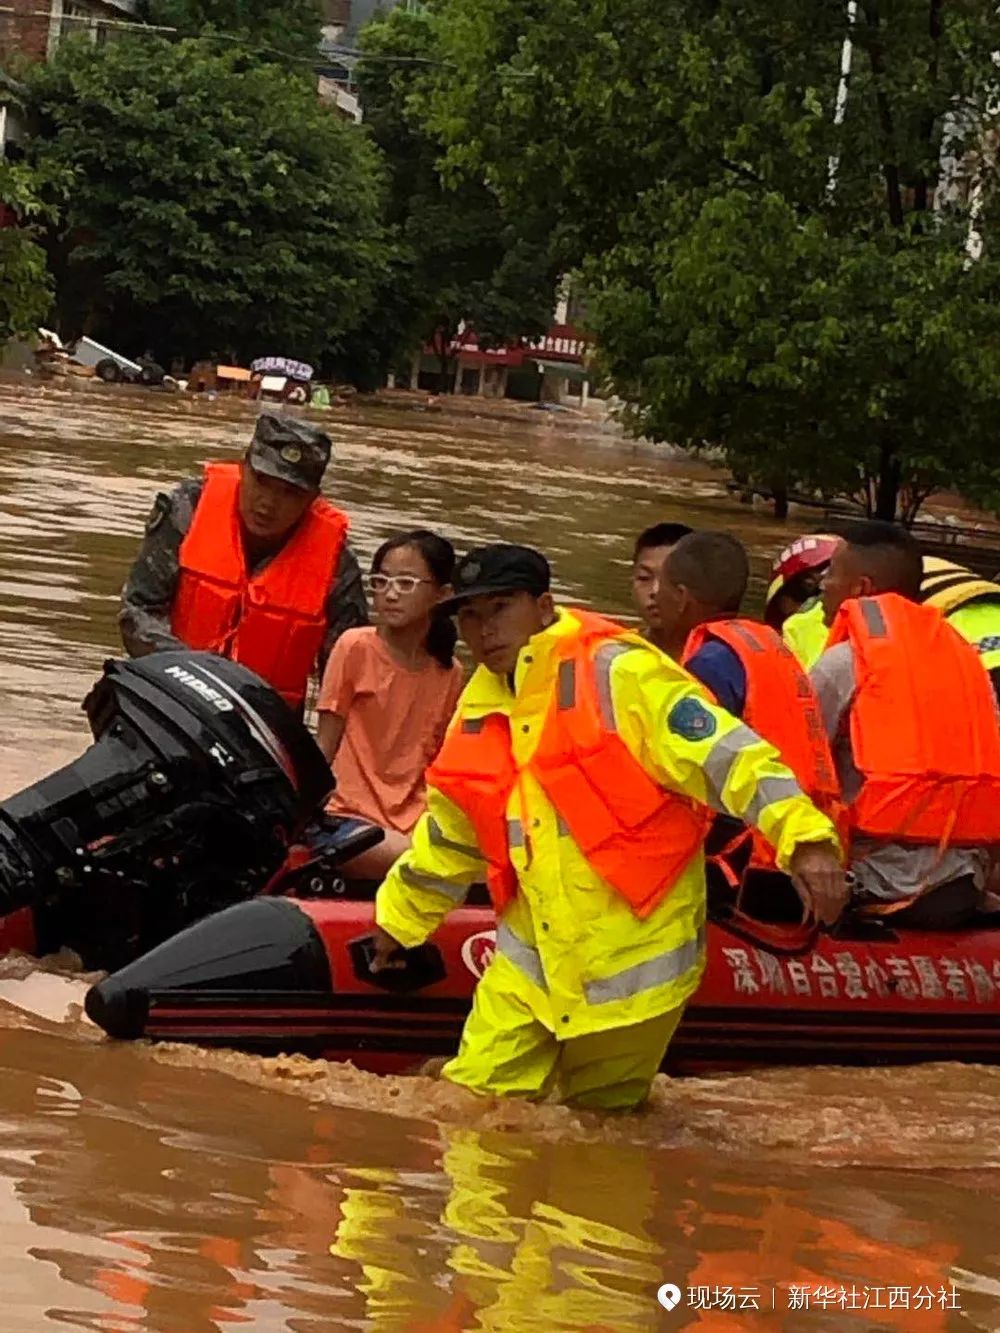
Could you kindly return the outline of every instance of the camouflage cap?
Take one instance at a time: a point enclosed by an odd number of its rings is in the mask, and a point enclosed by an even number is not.
[[[331,454],[331,441],[325,433],[295,418],[274,413],[263,413],[259,416],[246,459],[254,471],[278,479],[305,490],[318,489]]]

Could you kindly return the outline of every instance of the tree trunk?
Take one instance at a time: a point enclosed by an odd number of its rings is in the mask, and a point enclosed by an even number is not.
[[[882,445],[880,452],[880,467],[876,485],[874,518],[890,522],[895,521],[901,480],[901,470],[899,461],[890,445]]]
[[[943,0],[929,0],[928,25],[929,37],[934,45],[929,63],[929,80],[932,88],[937,82],[939,70],[939,49],[942,32],[942,12]],[[914,191],[914,211],[926,211],[929,206],[929,187],[927,177],[923,171],[916,176]],[[933,110],[928,110],[921,120],[921,135],[928,149],[933,145],[936,120]]]
[[[876,0],[867,0],[864,6],[868,31],[867,50],[875,88],[875,100],[882,137],[882,167],[886,190],[887,203],[891,224],[896,227],[903,227],[904,215],[898,165],[895,160],[896,154],[894,123],[891,106],[884,87],[885,69],[883,48],[879,37],[880,19]]]
[[[789,504],[789,499],[787,486],[783,483],[773,485],[772,489],[774,508],[774,517],[779,520],[786,520],[788,516]]]
[[[916,520],[923,504],[934,492],[936,488],[932,487],[921,487],[914,481],[901,489],[900,500],[900,522],[907,527],[911,527]]]
[[[451,391],[448,369],[450,360],[449,351],[452,339],[452,332],[439,326],[435,331],[434,340],[435,349],[439,364],[439,381],[438,392],[445,395]]]

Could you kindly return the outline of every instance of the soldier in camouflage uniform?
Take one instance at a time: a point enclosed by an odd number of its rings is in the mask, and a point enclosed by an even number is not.
[[[185,479],[170,492],[158,494],[147,522],[144,539],[123,590],[119,622],[124,647],[130,656],[184,647],[172,629],[174,605],[181,578],[181,547],[192,523],[206,483],[204,477]],[[267,413],[260,416],[246,459],[240,494],[246,486],[278,493],[287,507],[290,500],[293,512],[302,509],[304,495],[296,501],[297,492],[307,493],[311,501],[319,497],[319,485],[331,452],[330,440],[325,434],[296,419]],[[367,605],[358,562],[345,542],[330,582],[325,602],[326,627],[317,665],[321,672],[334,642],[345,630],[368,623]],[[266,532],[258,532],[241,525],[249,577],[260,576],[291,538],[297,525],[269,540]]]

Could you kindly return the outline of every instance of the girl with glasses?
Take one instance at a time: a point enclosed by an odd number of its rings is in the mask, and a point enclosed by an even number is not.
[[[318,741],[333,770],[337,785],[328,810],[379,824],[386,833],[383,842],[344,867],[349,875],[380,880],[409,843],[411,832],[425,805],[424,772],[438,752],[463,684],[462,669],[454,657],[456,633],[452,620],[436,609],[452,593],[453,547],[446,539],[426,530],[416,530],[390,538],[375,553],[368,581],[375,626],[348,630],[337,640],[325,668],[318,701]]]

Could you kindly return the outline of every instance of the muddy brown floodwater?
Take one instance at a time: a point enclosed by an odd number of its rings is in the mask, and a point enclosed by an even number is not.
[[[608,1331],[695,1327],[713,1330],[1000,1329],[1000,1074],[993,1069],[944,1065],[897,1071],[795,1070],[659,1083],[649,1111],[616,1121],[549,1106],[485,1105],[424,1077],[384,1079],[321,1063],[109,1044],[79,1016],[86,981],[11,958],[0,963],[0,1254],[4,1282],[0,1333],[67,1328],[103,1330],[377,1330]],[[117,652],[116,598],[154,494],[210,457],[235,457],[250,433],[247,412],[162,398],[4,388],[0,389],[0,789],[4,796],[78,754],[89,740],[79,703],[106,657]],[[629,538],[661,516],[735,528],[754,549],[759,580],[784,531],[730,501],[712,473],[618,443],[598,429],[526,414],[521,424],[368,407],[327,416],[337,453],[327,489],[353,515],[353,542],[364,557],[387,532],[419,524],[439,528],[458,542],[502,538],[535,543],[552,554],[562,592],[609,610],[625,610]],[[664,1283],[680,1289],[683,1301],[669,1313],[656,1299]]]

